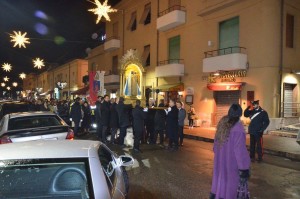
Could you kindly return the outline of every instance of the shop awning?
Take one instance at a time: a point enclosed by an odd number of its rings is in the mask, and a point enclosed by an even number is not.
[[[244,83],[242,82],[234,82],[230,83],[211,83],[207,84],[207,88],[210,90],[217,91],[228,91],[237,90],[241,90],[242,87]]]
[[[157,88],[160,92],[173,91],[183,91],[184,89],[184,84],[182,83],[178,83],[176,84],[164,84],[157,87],[153,88],[153,90],[157,90]]]
[[[39,94],[39,96],[45,96],[51,94],[53,94],[54,90],[47,90],[49,91]]]
[[[89,90],[89,86],[85,86],[87,87],[84,87],[75,91],[71,92],[72,95],[86,95]]]

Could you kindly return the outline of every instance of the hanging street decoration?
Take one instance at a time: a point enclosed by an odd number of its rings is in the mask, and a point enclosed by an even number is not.
[[[117,10],[112,8],[110,7],[112,6],[107,5],[107,1],[109,0],[104,0],[106,1],[102,4],[98,1],[100,0],[95,0],[95,2],[90,2],[96,5],[98,7],[91,9],[87,10],[91,12],[92,12],[96,15],[98,15],[96,22],[97,25],[103,16],[107,21],[110,21],[110,17],[109,17],[108,13],[117,12]]]
[[[11,89],[8,85],[7,90],[11,90]]]
[[[26,31],[23,35],[21,32],[22,31],[15,32],[17,31],[13,31],[14,35],[10,35],[11,39],[12,37],[11,42],[15,42],[13,47],[16,47],[18,44],[19,48],[23,47],[26,48],[25,44],[29,44],[31,42],[27,41],[30,39],[25,37],[27,33]]]
[[[2,69],[7,72],[10,72],[12,68],[11,64],[7,63],[5,63],[2,65]]]
[[[22,73],[18,76],[22,79],[25,79],[26,78],[26,74],[24,73]]]
[[[12,83],[13,87],[17,87],[18,85],[18,83],[16,82],[14,82]]]
[[[6,75],[3,79],[5,82],[8,82],[10,78],[9,79]]]
[[[45,67],[43,59],[37,58],[34,60],[33,59],[34,67],[35,68],[41,69],[44,65]]]
[[[6,85],[3,81],[1,84],[1,87],[5,87]]]

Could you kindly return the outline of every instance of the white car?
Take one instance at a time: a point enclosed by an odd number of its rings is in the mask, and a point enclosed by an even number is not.
[[[22,113],[13,113],[5,115],[0,122],[0,144],[15,142],[20,142],[43,139],[48,140],[55,140],[74,139],[74,133],[72,129],[66,124],[64,120],[55,114],[51,112],[24,112]]]
[[[105,145],[98,141],[77,140],[69,141],[65,140],[49,142],[49,141],[40,140],[38,141],[0,145],[0,198],[11,199],[29,199],[46,198],[59,199],[63,198],[72,199],[122,199],[126,198],[128,191],[128,177],[124,166],[129,166],[133,164],[133,158],[129,156],[118,156],[114,153]]]

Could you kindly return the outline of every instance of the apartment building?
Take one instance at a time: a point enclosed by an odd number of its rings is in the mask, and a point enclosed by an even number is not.
[[[262,107],[268,111],[270,117],[299,117],[300,107],[300,74],[300,33],[300,1],[294,0],[163,0],[159,1],[149,0],[129,0],[121,2],[114,7],[119,11],[111,15],[111,22],[106,22],[106,37],[108,38],[104,44],[92,50],[87,58],[89,62],[89,71],[101,70],[111,75],[119,75],[119,81],[118,94],[129,100],[140,99],[145,100],[149,98],[162,99],[179,98],[194,106],[199,120],[202,126],[215,126],[222,116],[226,114],[231,103],[239,103],[244,110],[249,104],[251,100],[259,99]],[[114,81],[114,86],[118,81]]]

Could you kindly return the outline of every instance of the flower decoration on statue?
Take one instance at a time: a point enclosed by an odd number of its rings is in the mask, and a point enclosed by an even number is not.
[[[12,68],[11,64],[7,63],[5,63],[2,65],[2,69],[7,72],[10,72]]]
[[[100,3],[99,0],[95,0],[95,2],[90,2],[96,5],[98,7],[91,9],[87,10],[91,12],[92,12],[96,15],[98,15],[96,22],[97,25],[103,16],[107,21],[110,21],[110,17],[109,17],[108,13],[117,12],[117,10],[112,8],[110,7],[112,6],[107,5],[107,1],[109,0],[105,0],[103,4]]]
[[[34,66],[34,68],[41,69],[44,65],[45,67],[44,63],[44,60],[39,58],[35,58],[37,59],[33,60]]]
[[[16,47],[18,44],[19,48],[23,47],[26,48],[25,44],[29,44],[31,42],[27,41],[30,39],[25,37],[27,36],[26,35],[27,33],[26,31],[23,35],[21,32],[22,31],[15,32],[17,31],[13,31],[14,35],[10,35],[11,39],[12,37],[11,42],[14,42],[14,46],[12,47]]]

